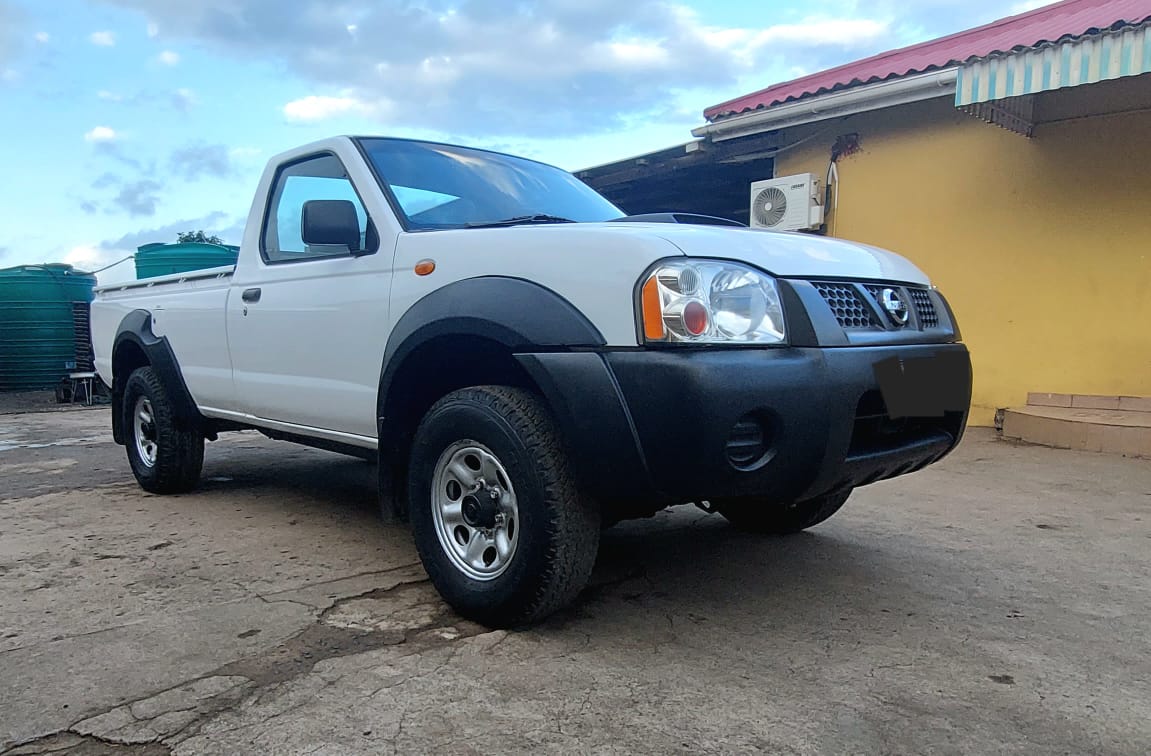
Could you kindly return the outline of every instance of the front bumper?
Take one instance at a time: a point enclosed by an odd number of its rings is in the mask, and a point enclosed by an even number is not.
[[[970,401],[971,373],[967,349],[960,343],[819,348],[640,350],[519,355],[520,361],[548,398],[560,424],[582,486],[606,505],[643,510],[673,503],[750,496],[780,502],[799,500],[912,472],[940,459],[960,442]]]

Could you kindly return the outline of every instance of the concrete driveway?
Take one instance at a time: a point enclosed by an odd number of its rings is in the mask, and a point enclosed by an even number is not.
[[[575,608],[528,632],[490,632],[452,616],[426,582],[404,526],[382,524],[376,515],[373,467],[359,461],[237,433],[208,446],[204,487],[193,495],[165,498],[144,494],[133,482],[121,449],[110,442],[108,409],[0,416],[0,753],[128,753],[633,752],[1146,753],[1151,742],[1151,466],[1145,461],[1008,445],[976,430],[951,458],[926,472],[860,490],[838,516],[809,533],[784,539],[746,535],[691,507],[607,530],[593,585]]]

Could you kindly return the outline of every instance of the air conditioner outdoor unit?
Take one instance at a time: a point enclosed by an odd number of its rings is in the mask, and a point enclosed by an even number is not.
[[[754,182],[750,186],[750,227],[784,231],[810,230],[819,228],[824,222],[823,208],[819,200],[819,182],[815,175],[807,173]]]

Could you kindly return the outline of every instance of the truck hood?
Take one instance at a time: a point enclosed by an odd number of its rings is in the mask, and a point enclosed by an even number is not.
[[[651,223],[611,223],[593,224],[608,233],[635,233],[640,230],[669,242],[687,256],[721,258],[745,261],[779,277],[874,279],[928,285],[929,281],[926,275],[908,260],[892,252],[862,244],[821,236],[721,226]]]

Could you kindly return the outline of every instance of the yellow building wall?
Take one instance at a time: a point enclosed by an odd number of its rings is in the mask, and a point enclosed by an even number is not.
[[[831,234],[864,242],[902,253],[926,272],[951,303],[972,356],[974,377],[972,425],[991,425],[995,409],[1024,404],[1028,391],[1151,396],[1151,112],[1093,117],[1040,126],[1031,141],[957,111],[948,100],[937,100],[854,117],[829,129],[826,123],[783,133],[783,144],[823,130],[807,143],[776,157],[776,176],[807,172],[825,177],[832,144],[837,134],[859,133],[862,151],[839,160],[839,204],[830,218]]]

